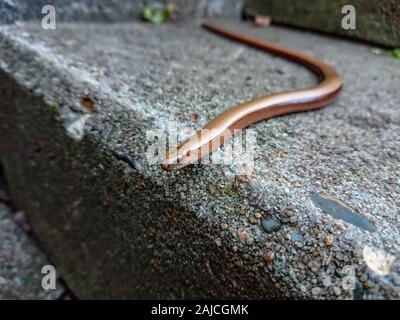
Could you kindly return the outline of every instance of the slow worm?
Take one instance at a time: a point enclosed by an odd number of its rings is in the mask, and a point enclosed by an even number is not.
[[[279,56],[297,63],[311,70],[319,78],[319,84],[312,88],[302,89],[273,94],[254,99],[235,106],[218,116],[193,136],[178,146],[168,150],[161,166],[164,170],[171,171],[179,170],[192,164],[198,163],[200,159],[218,148],[238,131],[256,122],[285,114],[318,109],[328,105],[336,98],[342,87],[342,80],[334,68],[318,59],[300,52],[284,48],[269,42],[248,37],[209,23],[203,23],[204,28],[227,38]]]

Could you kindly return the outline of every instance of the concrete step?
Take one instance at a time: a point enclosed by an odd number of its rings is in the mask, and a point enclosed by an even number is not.
[[[264,94],[313,85],[316,81],[304,68],[210,34],[193,23],[154,25],[133,22],[124,24],[86,23],[58,24],[56,31],[43,31],[37,22],[0,27],[0,113],[0,153],[15,201],[26,212],[36,234],[74,293],[83,298],[339,298],[399,298],[399,162],[400,157],[398,95],[400,61],[374,54],[369,46],[276,27],[261,30],[239,22],[219,21],[235,30],[315,55],[336,67],[346,84],[338,100],[325,110],[282,117],[251,126],[257,136],[254,171],[250,177],[237,177],[241,156],[229,165],[200,165],[177,173],[168,173],[146,161],[146,153],[151,143],[145,139],[149,131],[165,131],[170,120],[177,120],[181,127],[198,129],[230,106]],[[322,193],[339,200],[329,200]]]

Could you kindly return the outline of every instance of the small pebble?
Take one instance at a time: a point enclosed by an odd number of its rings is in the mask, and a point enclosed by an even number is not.
[[[321,292],[321,288],[319,287],[315,287],[311,289],[311,292],[313,296],[319,296]]]
[[[336,254],[336,259],[342,261],[343,259],[343,254],[339,252],[337,253]]]
[[[291,239],[292,240],[296,242],[303,242],[304,240],[304,236],[299,232],[295,230],[296,231],[292,231],[290,235]]]
[[[333,286],[333,290],[336,296],[340,296],[341,294],[341,289],[339,287],[335,286],[334,288]]]
[[[243,254],[242,257],[244,260],[249,260],[250,256],[247,254]]]
[[[94,103],[92,99],[88,97],[84,97],[81,99],[81,103],[82,105],[87,111],[92,112],[96,112],[96,108]]]
[[[260,219],[262,216],[260,212],[256,212],[254,216],[255,216],[256,219]]]
[[[268,16],[256,15],[254,19],[254,23],[256,26],[263,27],[268,27],[271,23],[271,17]]]
[[[343,230],[346,230],[347,228],[345,224],[343,222],[339,221],[337,223],[336,221],[336,225],[339,229]]]
[[[325,242],[326,246],[332,246],[334,238],[332,235],[327,235],[325,238]]]
[[[241,243],[248,245],[252,245],[254,242],[254,238],[250,230],[251,229],[245,228],[239,228],[238,233],[239,241],[240,239]]]
[[[190,116],[192,121],[197,121],[199,119],[199,115],[197,113],[193,112],[190,114]]]
[[[328,266],[331,262],[333,257],[332,252],[325,260],[323,264],[325,265],[323,266]]]
[[[324,277],[322,281],[323,286],[324,284],[324,287],[330,287],[332,283],[331,281],[331,277],[327,275],[325,276]]]
[[[227,230],[228,228],[228,224],[224,223],[223,222],[220,226],[222,230]]]
[[[208,186],[208,190],[211,194],[215,194],[216,190],[216,187],[211,183],[209,183]]]
[[[250,217],[249,220],[251,224],[257,224],[258,222],[258,220],[254,217]]]
[[[300,261],[297,265],[297,268],[301,270],[303,270],[307,267],[302,263]]]
[[[8,280],[5,278],[0,276],[0,285],[4,285],[4,286],[8,284]]]
[[[263,260],[267,265],[273,260],[274,256],[274,252],[270,250],[264,250],[263,252],[262,250],[261,256]]]
[[[113,153],[117,160],[119,160],[125,162],[132,168],[138,170],[140,169],[140,166],[136,160],[129,154],[125,151],[123,151],[115,150]]]
[[[267,233],[271,233],[276,231],[280,229],[282,225],[278,218],[273,217],[271,218],[264,218],[261,223],[262,225],[262,227]]]

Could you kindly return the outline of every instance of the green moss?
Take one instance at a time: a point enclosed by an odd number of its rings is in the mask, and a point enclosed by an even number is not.
[[[149,6],[145,7],[142,12],[142,19],[149,22],[156,24],[165,23],[163,22],[169,21],[172,17],[172,16],[174,9],[173,5],[167,5],[164,7],[160,8],[156,8]]]
[[[52,104],[54,105],[50,105],[50,108],[53,113],[59,114],[60,112],[60,107],[56,104]]]
[[[400,59],[400,48],[394,49],[395,50],[390,50],[378,48],[374,48],[370,51],[373,53],[377,55],[393,57],[399,59]]]
[[[398,49],[394,49],[392,53],[395,58],[400,59],[400,48],[396,48]]]
[[[232,187],[234,186],[228,186],[223,189],[224,194],[230,197],[232,197],[236,195],[236,190]]]

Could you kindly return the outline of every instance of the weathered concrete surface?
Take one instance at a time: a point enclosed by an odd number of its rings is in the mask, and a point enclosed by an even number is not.
[[[258,133],[255,170],[249,182],[242,182],[237,190],[233,190],[235,166],[198,166],[178,173],[167,173],[147,164],[144,152],[149,146],[145,139],[146,130],[165,130],[168,120],[178,120],[185,126],[199,128],[228,107],[256,96],[314,84],[314,78],[300,67],[220,38],[190,24],[184,26],[132,24],[60,24],[55,32],[44,32],[36,24],[2,27],[0,35],[1,50],[0,109],[3,117],[0,126],[1,145],[0,153],[15,201],[27,213],[37,235],[73,291],[81,298],[200,298],[399,298],[399,198],[400,120],[398,110],[400,75],[400,62],[392,58],[374,55],[367,46],[279,28],[257,29],[236,22],[231,28],[317,55],[336,67],[343,76],[345,87],[338,101],[328,108],[315,112],[292,115],[259,123],[251,127]],[[335,207],[320,209],[311,198],[316,193],[325,193],[343,201],[377,229],[370,232],[334,217]],[[115,151],[130,153],[134,160],[131,165],[115,158]],[[355,290],[346,290],[348,280],[355,280]],[[349,265],[355,269],[354,277],[346,278]],[[371,256],[378,250],[378,258],[374,265]],[[350,221],[361,220],[353,214]]]
[[[57,13],[57,20],[62,21],[97,20],[107,21],[124,20],[132,19],[140,11],[141,1],[101,0],[83,0],[79,1],[73,0],[0,0],[0,23],[12,23],[23,20],[35,20],[43,18],[42,9],[45,5],[52,5],[56,7]]]
[[[268,15],[272,17],[273,21],[299,27],[357,38],[392,47],[400,47],[400,2],[397,0],[337,0],[333,1],[329,0],[304,0],[300,1],[294,0],[246,0],[245,11],[247,15]],[[343,30],[341,22],[344,16],[341,9],[346,5],[353,5],[356,10],[356,30]]]
[[[58,299],[64,291],[60,284],[57,285],[55,290],[44,290],[42,287],[42,276],[41,271],[43,266],[49,264],[44,254],[37,248],[32,239],[28,237],[22,229],[17,226],[9,208],[0,203],[0,300],[11,299]]]
[[[55,6],[57,14],[57,21],[102,21],[115,22],[130,21],[135,19],[140,16],[142,10],[145,5],[162,5],[166,3],[171,3],[175,5],[176,11],[176,18],[179,20],[190,20],[197,17],[224,16],[239,17],[241,13],[243,4],[243,0],[202,0],[194,2],[190,0],[164,0],[152,1],[130,0],[0,0],[0,23],[13,23],[18,21],[39,20],[43,19],[42,8],[46,5],[51,5]]]

